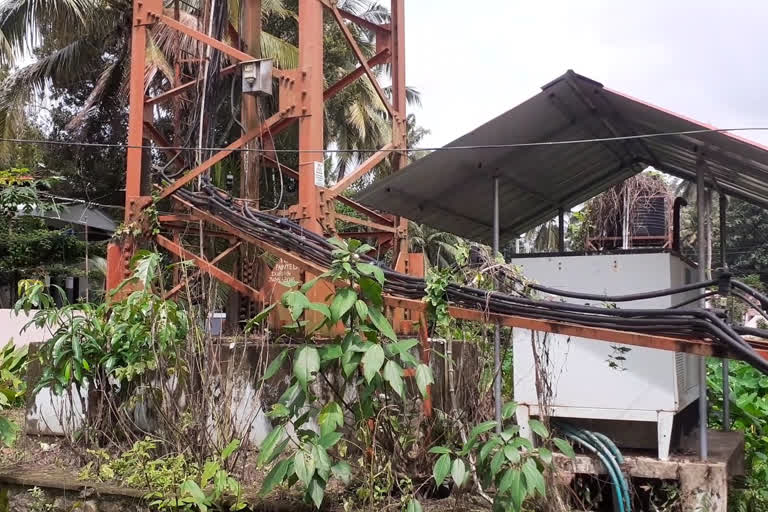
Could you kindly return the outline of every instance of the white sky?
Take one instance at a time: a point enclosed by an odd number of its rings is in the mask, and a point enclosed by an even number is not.
[[[721,127],[768,126],[768,2],[761,0],[497,0],[406,0],[406,82],[422,92],[423,108],[416,112],[419,123],[432,131],[420,146],[442,146],[539,92],[541,86],[571,69],[611,88],[706,123]],[[742,132],[742,136],[768,144],[768,132]]]

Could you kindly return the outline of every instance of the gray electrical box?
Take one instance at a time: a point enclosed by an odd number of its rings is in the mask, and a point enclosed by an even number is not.
[[[272,59],[257,59],[253,60],[240,62],[242,78],[242,92],[246,94],[261,95],[272,96],[272,76],[273,64]]]

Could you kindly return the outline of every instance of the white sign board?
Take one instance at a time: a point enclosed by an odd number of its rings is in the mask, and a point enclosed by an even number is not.
[[[325,180],[324,167],[323,162],[319,162],[315,161],[314,164],[314,180],[315,186],[325,187]]]

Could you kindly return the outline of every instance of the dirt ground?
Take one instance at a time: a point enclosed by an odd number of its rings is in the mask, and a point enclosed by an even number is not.
[[[96,510],[111,510],[115,501],[134,510],[141,490],[120,488],[119,482],[85,482],[77,479],[81,469],[89,459],[82,448],[73,447],[62,437],[26,435],[22,430],[13,447],[0,447],[0,488],[11,487],[16,489],[12,495],[18,505],[23,507],[30,500],[28,490],[36,486],[41,488],[49,502],[64,511],[72,510],[72,503],[99,502],[100,497],[103,505]],[[254,511],[286,511],[299,512],[316,510],[303,503],[300,485],[289,490],[279,489],[271,493],[266,499],[257,495],[265,472],[255,467],[256,454],[248,454],[245,465],[240,467],[243,476],[239,479],[243,486],[249,508]],[[397,512],[405,509],[399,498],[382,499],[373,507],[361,508],[355,504],[353,486],[346,488],[339,482],[334,480],[329,485],[322,510],[330,512],[369,511],[382,512]],[[423,509],[427,512],[489,510],[475,502],[470,493],[458,498],[453,497],[437,500],[421,499]],[[17,425],[24,425],[25,409],[15,409],[6,412]],[[71,504],[62,498],[62,493],[70,498]]]

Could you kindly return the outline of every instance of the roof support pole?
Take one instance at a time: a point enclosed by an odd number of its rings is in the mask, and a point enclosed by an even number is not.
[[[564,210],[561,206],[558,211],[558,250],[561,254],[565,252],[565,235],[564,214]]]
[[[703,159],[699,158],[696,165],[697,189],[697,219],[698,281],[706,281],[706,257],[707,253],[706,240],[706,222],[705,215],[707,210],[705,202],[706,198],[705,186],[704,165]],[[699,420],[700,454],[701,460],[706,460],[708,453],[707,424],[707,395],[706,372],[706,357],[701,356],[699,360],[699,400],[698,404]],[[703,309],[707,306],[703,297],[699,302],[699,307]]]
[[[728,272],[727,253],[727,225],[726,221],[727,205],[727,197],[721,189],[719,192],[719,211],[720,253],[721,267],[723,272]],[[723,402],[722,406],[723,414],[723,430],[726,431],[730,430],[730,395],[729,372],[729,360],[723,357],[722,362],[722,376]]]
[[[494,397],[496,428],[497,433],[501,433],[502,427],[502,407],[501,384],[501,358],[500,335],[500,325],[497,321],[494,326]],[[499,238],[500,230],[499,207],[499,178],[497,176],[493,178],[493,257],[496,258],[499,252]]]

